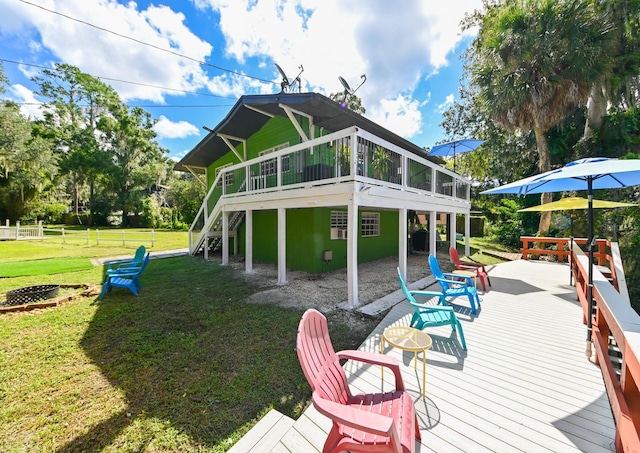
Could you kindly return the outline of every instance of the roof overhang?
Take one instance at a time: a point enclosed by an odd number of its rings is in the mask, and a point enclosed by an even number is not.
[[[175,169],[182,171],[203,172],[214,162],[230,151],[229,146],[222,137],[234,137],[241,140],[246,140],[264,126],[272,116],[287,116],[284,106],[312,117],[315,126],[334,132],[353,126],[357,126],[383,139],[415,154],[434,162],[441,163],[440,159],[428,156],[424,149],[349,109],[343,108],[336,102],[325,96],[318,93],[281,93],[268,95],[245,95],[238,100],[224,119],[203,138],[190,152],[175,165]]]

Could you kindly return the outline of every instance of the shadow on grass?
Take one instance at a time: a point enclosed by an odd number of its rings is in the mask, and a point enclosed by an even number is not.
[[[308,400],[310,391],[300,368],[295,351],[296,330],[303,311],[272,306],[251,305],[244,303],[252,291],[245,282],[233,277],[231,270],[191,257],[152,260],[141,279],[143,287],[139,297],[121,289],[115,289],[103,299],[81,342],[83,349],[113,386],[124,392],[127,408],[104,420],[62,447],[58,452],[98,451],[115,443],[133,452],[143,449],[151,443],[160,450],[170,450],[177,444],[184,451],[212,449],[219,445],[235,442],[247,429],[249,423],[274,408],[294,418],[300,415]],[[170,426],[174,437],[156,425]]]

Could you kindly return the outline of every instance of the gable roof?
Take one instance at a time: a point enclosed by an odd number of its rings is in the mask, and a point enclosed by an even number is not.
[[[313,117],[314,125],[334,132],[353,126],[357,126],[408,151],[435,162],[442,162],[438,159],[428,156],[424,149],[351,110],[343,108],[336,102],[325,96],[318,93],[280,93],[265,95],[244,95],[236,103],[224,119],[213,129],[183,158],[175,166],[175,170],[186,171],[188,166],[194,171],[199,169],[202,171],[214,162],[230,151],[225,142],[216,134],[221,134],[243,139],[247,139],[259,130],[271,118],[259,112],[264,112],[276,116],[286,116],[285,112],[279,105],[284,105]]]

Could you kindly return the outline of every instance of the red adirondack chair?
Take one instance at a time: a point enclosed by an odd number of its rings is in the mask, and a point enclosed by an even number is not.
[[[484,265],[481,263],[470,261],[462,261],[459,257],[456,247],[450,247],[449,252],[451,261],[458,270],[463,270],[476,273],[476,277],[480,279],[483,291],[487,292],[486,291],[485,278],[490,287],[491,285],[490,279]]]
[[[329,336],[326,318],[318,310],[310,309],[304,313],[299,325],[297,337],[297,353],[303,371],[312,389],[312,400],[315,408],[334,422],[323,449],[323,453],[335,453],[343,451],[358,452],[376,452],[413,453],[415,449],[415,439],[421,438],[412,397],[405,391],[398,363],[394,358],[372,353],[359,351],[345,351],[335,352]],[[395,377],[396,391],[384,393],[353,395],[349,388],[345,372],[340,363],[341,359],[357,360],[366,363],[385,366],[391,369]]]

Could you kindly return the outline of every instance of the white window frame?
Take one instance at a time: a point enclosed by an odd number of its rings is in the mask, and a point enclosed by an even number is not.
[[[330,227],[331,235],[331,240],[346,240],[347,238],[348,215],[347,211],[331,211]]]
[[[275,158],[260,162],[260,176],[266,176],[275,175],[277,172],[277,162]],[[259,153],[260,157],[280,150],[289,147],[289,142],[286,142],[271,148],[263,151]],[[286,155],[281,157],[282,163],[282,173],[290,171],[290,155]]]
[[[361,217],[361,237],[373,237],[380,236],[380,213],[376,212],[362,212]]]
[[[227,172],[224,177],[225,181],[225,186],[228,186],[233,184],[234,178],[233,172]],[[216,168],[215,171],[216,178],[217,178],[219,173],[224,170],[224,169],[234,164],[230,163],[227,163],[229,164],[222,165]],[[222,180],[219,180],[216,186],[218,188],[222,188],[222,183],[221,185]]]

